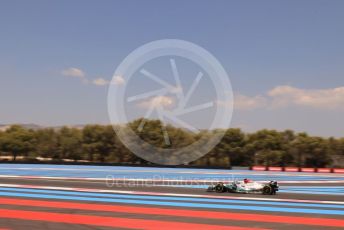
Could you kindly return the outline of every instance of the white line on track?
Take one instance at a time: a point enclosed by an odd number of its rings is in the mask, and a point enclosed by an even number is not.
[[[95,189],[80,188],[68,187],[42,186],[29,185],[13,184],[0,184],[0,187],[27,188],[34,189],[59,190],[72,191],[84,192],[104,193],[127,194],[160,196],[186,197],[201,198],[225,199],[234,200],[248,200],[271,201],[280,201],[285,202],[304,203],[308,203],[331,204],[339,204],[343,206],[344,202],[338,201],[331,201],[309,200],[289,199],[267,198],[240,197],[224,196],[205,195],[191,194],[168,193],[156,192],[152,192],[130,191],[117,190]]]

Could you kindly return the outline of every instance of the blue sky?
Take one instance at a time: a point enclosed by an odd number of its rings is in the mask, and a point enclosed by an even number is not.
[[[134,49],[148,42],[161,39],[172,38],[186,40],[200,45],[217,57],[229,74],[236,97],[236,102],[232,126],[252,131],[263,128],[292,129],[322,136],[344,136],[344,123],[342,119],[344,112],[344,70],[343,66],[344,58],[344,1],[339,0],[263,1],[180,1],[45,1],[8,1],[0,2],[0,123],[34,123],[44,125],[99,123],[109,123],[106,104],[108,88],[107,84],[120,62]]]

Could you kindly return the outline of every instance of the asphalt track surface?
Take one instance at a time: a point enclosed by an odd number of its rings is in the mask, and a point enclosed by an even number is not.
[[[149,168],[70,166],[22,165],[0,165],[0,229],[144,229],[275,229],[344,229],[344,175],[325,174],[279,173],[240,171],[181,169],[169,169]],[[259,180],[277,177],[281,182],[281,192],[274,196],[266,196],[258,194],[234,194],[226,193],[222,194],[206,192],[204,187],[211,183],[210,179],[230,180],[235,174],[236,178],[247,177]]]

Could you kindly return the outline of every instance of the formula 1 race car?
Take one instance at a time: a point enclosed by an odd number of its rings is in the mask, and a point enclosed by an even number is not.
[[[223,192],[236,193],[242,193],[246,194],[251,193],[260,193],[264,195],[275,195],[279,188],[277,181],[271,181],[267,183],[263,183],[255,182],[246,179],[243,181],[234,181],[230,184],[218,183],[214,186],[209,186],[207,191],[210,192],[225,193]]]

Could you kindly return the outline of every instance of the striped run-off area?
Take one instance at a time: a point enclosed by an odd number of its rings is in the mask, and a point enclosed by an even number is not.
[[[136,184],[129,180],[123,180],[110,186],[99,176],[90,176],[93,170],[107,174],[111,173],[117,178],[121,178],[123,171],[131,176],[145,180],[150,179],[142,170],[159,174],[159,170],[171,180],[173,175],[178,173],[188,175],[187,180],[194,178],[202,179],[215,173],[225,173],[225,170],[170,169],[146,168],[112,167],[69,166],[33,165],[0,165],[0,229],[160,229],[292,229],[344,229],[344,197],[341,193],[344,183],[340,175],[320,175],[298,174],[293,179],[302,181],[304,177],[312,177],[309,181],[313,180],[326,182],[322,178],[329,178],[333,181],[342,181],[335,184],[318,183],[292,184],[288,174],[279,173],[289,184],[284,185],[291,191],[296,190],[301,193],[295,193],[286,191],[273,196],[265,196],[258,194],[225,194],[208,193],[202,188],[161,184]],[[247,171],[233,171],[247,177],[258,176],[254,173]],[[309,192],[312,187],[325,192],[320,194]],[[337,192],[327,195],[326,192],[332,185]],[[99,178],[99,180],[83,180],[79,178]],[[87,172],[87,176],[80,173]]]
[[[308,173],[263,171],[233,170],[201,169],[173,168],[158,168],[136,167],[120,167],[98,166],[82,166],[60,165],[21,164],[0,164],[0,177],[27,177],[49,179],[54,178],[59,179],[68,179],[72,178],[76,179],[93,180],[103,180],[106,178],[121,180],[133,180],[144,179],[154,181],[200,181],[198,182],[224,181],[241,180],[248,177],[253,180],[258,181],[263,181],[276,180],[282,183],[335,183],[342,183],[344,179],[344,173],[333,174],[329,173]]]

